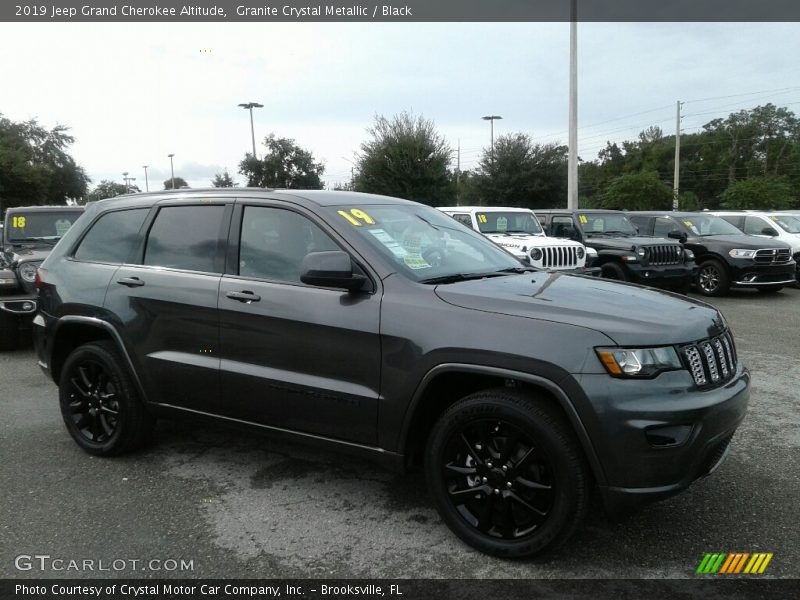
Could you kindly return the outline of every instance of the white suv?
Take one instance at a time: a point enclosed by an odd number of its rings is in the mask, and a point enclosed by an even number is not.
[[[454,207],[436,207],[441,211],[449,215],[463,224],[483,234],[519,259],[536,267],[545,269],[567,271],[584,271],[596,254],[593,250],[588,250],[583,244],[574,241],[547,237],[533,211],[521,208],[477,206],[458,206]]]

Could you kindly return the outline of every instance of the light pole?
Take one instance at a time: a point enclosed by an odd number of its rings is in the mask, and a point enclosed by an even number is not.
[[[173,161],[174,153],[171,153],[167,155],[170,159],[171,169],[171,189],[175,190],[174,173],[174,166]]]
[[[126,194],[129,190],[128,185],[128,172],[123,172],[122,174],[125,187],[125,190]]]
[[[491,139],[491,164],[493,169],[494,163],[494,145],[493,124],[494,120],[501,120],[503,116],[493,115],[482,116],[482,120],[486,120],[490,121]]]
[[[568,154],[568,208],[574,210],[578,208],[578,144],[577,123],[578,97],[577,64],[577,0],[572,0],[570,4],[570,35],[569,66],[569,131]]]
[[[145,173],[146,185],[146,191],[149,192],[149,182],[148,177],[147,170],[149,167],[149,165],[143,165],[144,173]]]
[[[256,158],[256,149],[254,133],[253,114],[253,108],[262,108],[264,105],[254,102],[250,102],[248,103],[240,103],[238,106],[249,110],[250,114],[251,127],[252,149],[252,153],[254,158]]]

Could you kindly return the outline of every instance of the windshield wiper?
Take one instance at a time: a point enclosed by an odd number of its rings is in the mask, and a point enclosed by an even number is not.
[[[481,279],[491,277],[503,276],[505,274],[501,272],[490,272],[488,273],[476,273],[468,274],[458,273],[420,280],[419,283],[426,284],[442,284],[455,283],[465,281]]]
[[[503,269],[498,270],[497,273],[516,273],[535,272],[539,270],[532,267],[525,267],[521,266],[519,267],[511,267]]]
[[[603,233],[611,235],[618,235],[629,236],[633,235],[633,233],[616,230],[607,230],[603,232]]]
[[[505,232],[510,233],[525,234],[534,235],[539,232],[532,232],[527,230],[521,229],[523,230],[508,230]]]

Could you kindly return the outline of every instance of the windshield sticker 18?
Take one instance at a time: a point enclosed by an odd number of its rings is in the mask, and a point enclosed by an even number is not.
[[[26,216],[12,216],[12,228],[26,228]]]

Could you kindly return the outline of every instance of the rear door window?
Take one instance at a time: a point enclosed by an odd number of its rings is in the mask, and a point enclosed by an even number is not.
[[[225,207],[221,205],[165,207],[160,209],[149,232],[144,255],[144,264],[186,270],[214,273],[222,273],[222,251],[224,247],[223,222]]]

